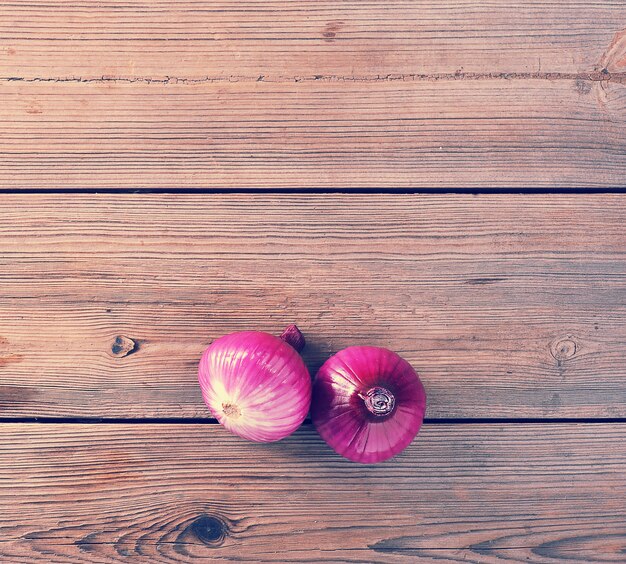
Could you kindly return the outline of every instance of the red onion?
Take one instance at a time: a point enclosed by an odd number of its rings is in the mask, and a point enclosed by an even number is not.
[[[311,380],[309,372],[299,353],[305,343],[303,335],[295,325],[290,325],[279,338],[264,332],[247,331],[230,334],[215,340],[205,351],[200,362],[198,377],[205,403],[221,424],[232,432],[244,438],[259,442],[277,441],[289,435],[302,423],[310,407],[311,395]]]
[[[382,348],[367,346],[356,346],[344,349],[327,360],[317,373],[314,383],[311,413],[313,422],[321,436],[337,453],[353,461],[363,463],[376,463],[393,457],[409,445],[421,427],[426,405],[426,394],[419,377],[409,363],[392,351]]]

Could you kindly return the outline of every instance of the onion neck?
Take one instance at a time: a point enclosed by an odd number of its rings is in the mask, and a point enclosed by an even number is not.
[[[369,412],[376,416],[380,416],[380,417],[388,415],[394,410],[395,404],[395,397],[390,391],[385,388],[379,387],[372,387],[364,393],[359,394]]]
[[[299,354],[305,346],[305,339],[303,335],[295,324],[290,324],[279,337],[295,349]]]

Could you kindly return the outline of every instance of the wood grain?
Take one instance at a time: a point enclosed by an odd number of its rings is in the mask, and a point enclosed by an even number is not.
[[[626,167],[626,87],[617,83],[531,80],[447,81],[398,81],[273,84],[259,83],[221,83],[190,85],[135,84],[9,83],[2,88],[3,100],[0,110],[0,187],[9,188],[250,188],[448,187],[459,188],[519,187],[622,186]]]
[[[353,344],[373,344],[397,350],[422,374],[429,396],[428,418],[626,417],[626,197],[622,195],[354,195],[121,195],[6,195],[0,205],[0,417],[208,417],[196,381],[196,366],[202,351],[214,338],[236,330],[255,329],[278,333],[290,322],[297,321],[310,342],[304,355],[313,373],[332,352]]]
[[[608,62],[602,61],[617,32],[626,27],[626,8],[623,3],[609,0],[589,1],[528,0],[480,2],[473,0],[438,2],[401,0],[361,2],[351,1],[202,1],[176,0],[168,2],[148,0],[116,1],[95,4],[76,0],[13,0],[0,6],[2,78],[47,79],[82,79],[175,80],[240,79],[290,80],[320,75],[361,78],[418,73],[520,73],[586,73],[603,70],[623,72],[626,66],[619,49]]]
[[[133,187],[140,188],[358,188],[623,187],[626,168],[626,7],[623,2],[498,2],[285,2],[119,2],[90,4],[52,0],[48,2],[16,1],[0,6],[0,189]]]
[[[624,425],[582,424],[425,426],[417,440],[395,460],[373,467],[356,465],[336,456],[308,426],[286,440],[270,445],[253,444],[236,438],[217,425],[80,425],[4,424],[0,426],[0,556],[7,561],[113,562],[118,561],[169,562],[206,558],[230,561],[331,562],[515,562],[620,562],[626,549],[626,430]]]

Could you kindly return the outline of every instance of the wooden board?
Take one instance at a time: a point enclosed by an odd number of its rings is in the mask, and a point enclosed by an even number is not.
[[[457,187],[622,186],[626,169],[626,87],[620,84],[566,80],[480,80],[448,81],[307,82],[290,84],[255,82],[184,85],[140,84],[7,83],[2,87],[3,103],[0,107],[0,188],[104,188],[231,187],[238,188]]]
[[[236,330],[257,329],[277,333],[289,322],[298,322],[310,341],[305,357],[313,373],[332,352],[353,344],[372,344],[396,349],[422,374],[429,396],[428,418],[626,417],[626,197],[622,195],[440,195],[121,195],[28,195],[3,195],[0,210],[0,417],[208,417],[196,381],[196,366],[202,351],[214,338]]]
[[[124,560],[147,562],[187,561],[195,557],[233,561],[328,562],[481,562],[620,562],[626,549],[626,428],[622,425],[591,424],[426,426],[415,442],[399,457],[380,466],[358,466],[335,455],[309,427],[279,443],[262,445],[241,441],[216,425],[85,425],[4,424],[0,426],[0,558],[6,561],[35,561],[109,562]]]
[[[463,72],[587,73],[607,69],[618,73],[626,67],[621,49],[615,50],[615,35],[626,26],[626,7],[620,2],[605,0],[593,2],[548,0],[538,3],[531,0],[483,2],[417,2],[402,0],[364,2],[346,1],[212,1],[118,1],[95,4],[62,0],[15,0],[0,6],[0,32],[2,36],[2,77],[76,79],[178,80],[241,79],[290,80],[325,75],[340,78]]]
[[[53,0],[47,2],[15,1],[0,8],[0,189],[194,188],[481,188],[624,187],[626,158],[626,7],[622,1],[511,3],[341,2],[166,2],[139,1],[93,5]]]

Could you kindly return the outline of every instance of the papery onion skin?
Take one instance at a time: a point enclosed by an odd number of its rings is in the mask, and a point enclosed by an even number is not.
[[[408,362],[392,351],[384,348],[367,346],[354,346],[342,350],[327,360],[318,372],[314,380],[311,413],[313,423],[321,436],[337,453],[353,461],[366,464],[378,463],[397,455],[409,445],[421,427],[426,407],[426,394],[418,375]]]
[[[230,431],[244,438],[257,442],[273,442],[288,436],[300,426],[308,412],[311,400],[311,379],[310,374],[298,351],[304,344],[304,338],[296,326],[288,326],[281,338],[263,332],[249,331],[233,333],[215,340],[204,352],[199,365],[198,377],[204,401],[217,420]]]

